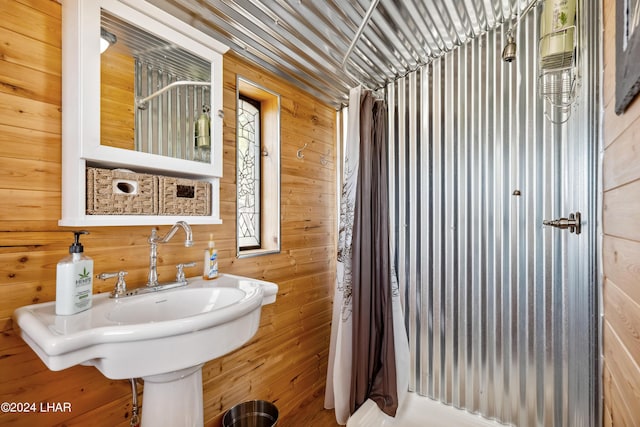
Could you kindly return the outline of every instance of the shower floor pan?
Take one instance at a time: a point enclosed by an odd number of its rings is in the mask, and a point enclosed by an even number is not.
[[[395,419],[381,412],[373,401],[367,400],[350,418],[347,423],[347,427],[389,427],[393,426],[412,427],[505,427],[505,425],[459,409],[441,403],[428,398],[420,396],[415,393],[409,392],[398,409]]]

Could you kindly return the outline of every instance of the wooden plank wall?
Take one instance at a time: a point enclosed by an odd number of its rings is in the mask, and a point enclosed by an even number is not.
[[[135,70],[135,61],[129,52],[124,52],[123,43],[117,43],[101,54],[101,74],[100,103],[101,113],[100,132],[101,144],[124,149],[135,149],[135,117],[134,108],[135,98],[134,94]]]
[[[219,252],[221,271],[255,277],[279,283],[278,302],[263,308],[261,326],[255,337],[242,349],[205,365],[203,373],[206,426],[218,426],[223,412],[234,404],[251,399],[274,400],[281,412],[281,426],[301,426],[309,416],[309,403],[323,394],[329,345],[336,248],[335,111],[286,83],[230,54],[224,59],[224,177],[221,184],[221,211],[224,225],[194,226],[195,248],[184,249],[179,239],[159,248],[159,273],[165,277],[173,277],[176,263],[200,259],[210,232],[214,234]],[[107,380],[93,367],[78,366],[59,372],[50,372],[29,347],[13,332],[11,316],[16,307],[36,302],[52,301],[55,297],[55,263],[66,255],[72,233],[56,224],[60,216],[61,126],[61,5],[51,0],[4,0],[0,2],[0,140],[0,346],[0,402],[71,402],[72,412],[30,414],[0,413],[0,425],[129,426],[131,394],[128,382]],[[282,253],[245,259],[235,258],[235,82],[237,73],[282,95],[282,184],[281,193]],[[147,238],[152,227],[93,227],[84,241],[86,253],[94,259],[96,272],[126,269],[130,285],[145,283],[148,254]],[[113,284],[95,282],[94,292],[108,292]],[[307,144],[304,160],[296,159],[296,150]],[[331,152],[331,161],[324,167],[320,162],[321,156]]]
[[[640,426],[640,333],[640,138],[640,102],[637,98],[622,116],[617,116],[614,111],[615,99],[615,0],[603,0],[604,38],[604,125],[603,204],[603,248],[604,284],[603,295],[604,305],[603,340],[604,366],[603,377],[604,409],[603,414],[605,427]]]

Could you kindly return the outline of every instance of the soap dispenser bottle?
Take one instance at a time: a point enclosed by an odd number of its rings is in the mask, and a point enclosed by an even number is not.
[[[209,234],[209,239],[208,248],[204,250],[203,271],[203,278],[208,280],[218,278],[218,270],[217,249],[215,249],[215,243],[213,240],[213,234]]]
[[[92,304],[93,264],[93,260],[84,254],[84,249],[80,241],[80,235],[85,234],[90,234],[86,231],[74,231],[75,240],[69,247],[69,255],[61,260],[57,265],[56,278],[56,302],[55,307],[56,315],[70,315],[75,314],[90,308]]]

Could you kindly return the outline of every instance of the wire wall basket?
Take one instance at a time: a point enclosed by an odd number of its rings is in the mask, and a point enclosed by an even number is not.
[[[566,122],[570,118],[571,108],[576,101],[578,83],[577,72],[577,26],[571,26],[564,29],[548,33],[540,38],[539,45],[539,64],[538,87],[539,96],[545,100],[545,115],[551,121],[557,124]]]

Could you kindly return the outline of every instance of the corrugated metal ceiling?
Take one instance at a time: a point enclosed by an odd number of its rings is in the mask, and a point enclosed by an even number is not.
[[[499,25],[527,5],[526,1],[508,0],[379,0],[369,21],[343,67],[343,61],[373,0],[236,0],[148,0],[153,4],[222,42],[242,56],[273,72],[331,105],[337,106],[346,102],[349,88],[361,83],[370,88],[378,88],[402,75]]]

